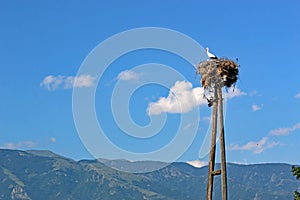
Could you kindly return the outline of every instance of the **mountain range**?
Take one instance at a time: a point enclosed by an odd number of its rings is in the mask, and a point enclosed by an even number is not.
[[[61,156],[49,151],[32,150],[28,151],[0,149],[0,199],[8,200],[9,199],[36,200],[40,199],[47,200],[90,200],[135,200],[198,200],[205,199],[208,167],[197,168],[185,163],[173,163],[168,165],[161,169],[152,172],[142,173],[131,173],[137,170],[148,168],[152,168],[157,162],[151,161],[131,162],[124,160],[83,160],[77,161]],[[275,199],[282,200],[289,200],[293,199],[293,192],[298,188],[300,184],[292,175],[291,170],[292,166],[288,164],[282,164],[278,163],[270,164],[261,164],[243,165],[227,163],[228,179],[228,199],[233,200],[271,200]],[[221,196],[220,177],[215,177],[213,199],[220,200]],[[123,166],[126,172],[113,169],[117,166]]]

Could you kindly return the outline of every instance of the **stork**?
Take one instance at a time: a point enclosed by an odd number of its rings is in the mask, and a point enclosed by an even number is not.
[[[209,58],[210,59],[218,59],[217,56],[216,56],[213,54],[209,52],[209,48],[207,46],[206,51],[207,55]]]

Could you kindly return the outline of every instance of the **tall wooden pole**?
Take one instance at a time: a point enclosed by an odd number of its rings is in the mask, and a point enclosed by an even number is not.
[[[222,89],[220,88],[218,88],[218,109],[219,113],[220,137],[220,144],[221,170],[221,174],[222,192],[222,200],[227,200],[227,178],[226,165],[226,161],[225,144],[225,140],[223,114],[223,106]]]
[[[222,193],[222,200],[227,200],[227,181],[226,164],[225,143],[225,139],[223,115],[223,106],[222,89],[217,83],[214,89],[214,97],[212,107],[213,105],[212,118],[212,128],[211,143],[210,154],[208,170],[208,176],[207,189],[206,200],[212,200],[213,192],[213,184],[214,176],[217,175],[221,175]],[[215,160],[216,144],[217,122],[219,118],[220,141],[220,144],[221,170],[215,170]]]
[[[214,169],[215,165],[215,160],[216,142],[217,124],[217,115],[218,105],[217,107],[218,101],[214,100],[212,106],[213,106],[212,119],[212,129],[210,153],[209,163],[208,170],[208,178],[206,199],[208,200],[212,200],[213,190]],[[217,91],[215,88],[214,93],[214,98],[218,97],[217,96]]]

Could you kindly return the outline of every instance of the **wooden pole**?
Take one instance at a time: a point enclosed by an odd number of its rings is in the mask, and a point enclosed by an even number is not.
[[[208,200],[212,200],[213,190],[213,180],[215,173],[214,175],[215,159],[216,142],[217,124],[217,115],[218,105],[217,107],[218,101],[216,100],[217,96],[217,90],[215,87],[214,94],[214,100],[212,106],[213,106],[212,119],[212,128],[211,143],[210,154],[208,170],[208,177],[207,190],[206,199]]]
[[[220,88],[218,88],[218,96],[217,94],[218,102],[219,121],[220,139],[220,144],[221,170],[221,174],[222,192],[222,200],[227,200],[227,180],[226,163],[225,144],[224,124],[223,117],[223,106],[222,89]]]
[[[217,85],[214,90],[214,95],[212,117],[212,126],[210,154],[208,170],[208,177],[207,190],[206,199],[208,200],[212,200],[213,192],[213,188],[214,176],[217,175],[221,175],[222,193],[222,200],[227,200],[228,197],[227,192],[227,180],[226,163],[225,144],[225,140],[223,112],[223,107],[222,88]],[[215,170],[215,161],[216,143],[217,123],[219,120],[220,140],[220,144],[221,170]]]

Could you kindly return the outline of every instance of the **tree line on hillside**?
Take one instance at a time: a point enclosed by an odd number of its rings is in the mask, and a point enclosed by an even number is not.
[[[292,169],[293,175],[296,176],[297,179],[300,179],[300,167],[297,167],[293,166]],[[300,200],[300,193],[297,191],[295,191],[294,194],[295,200]]]

